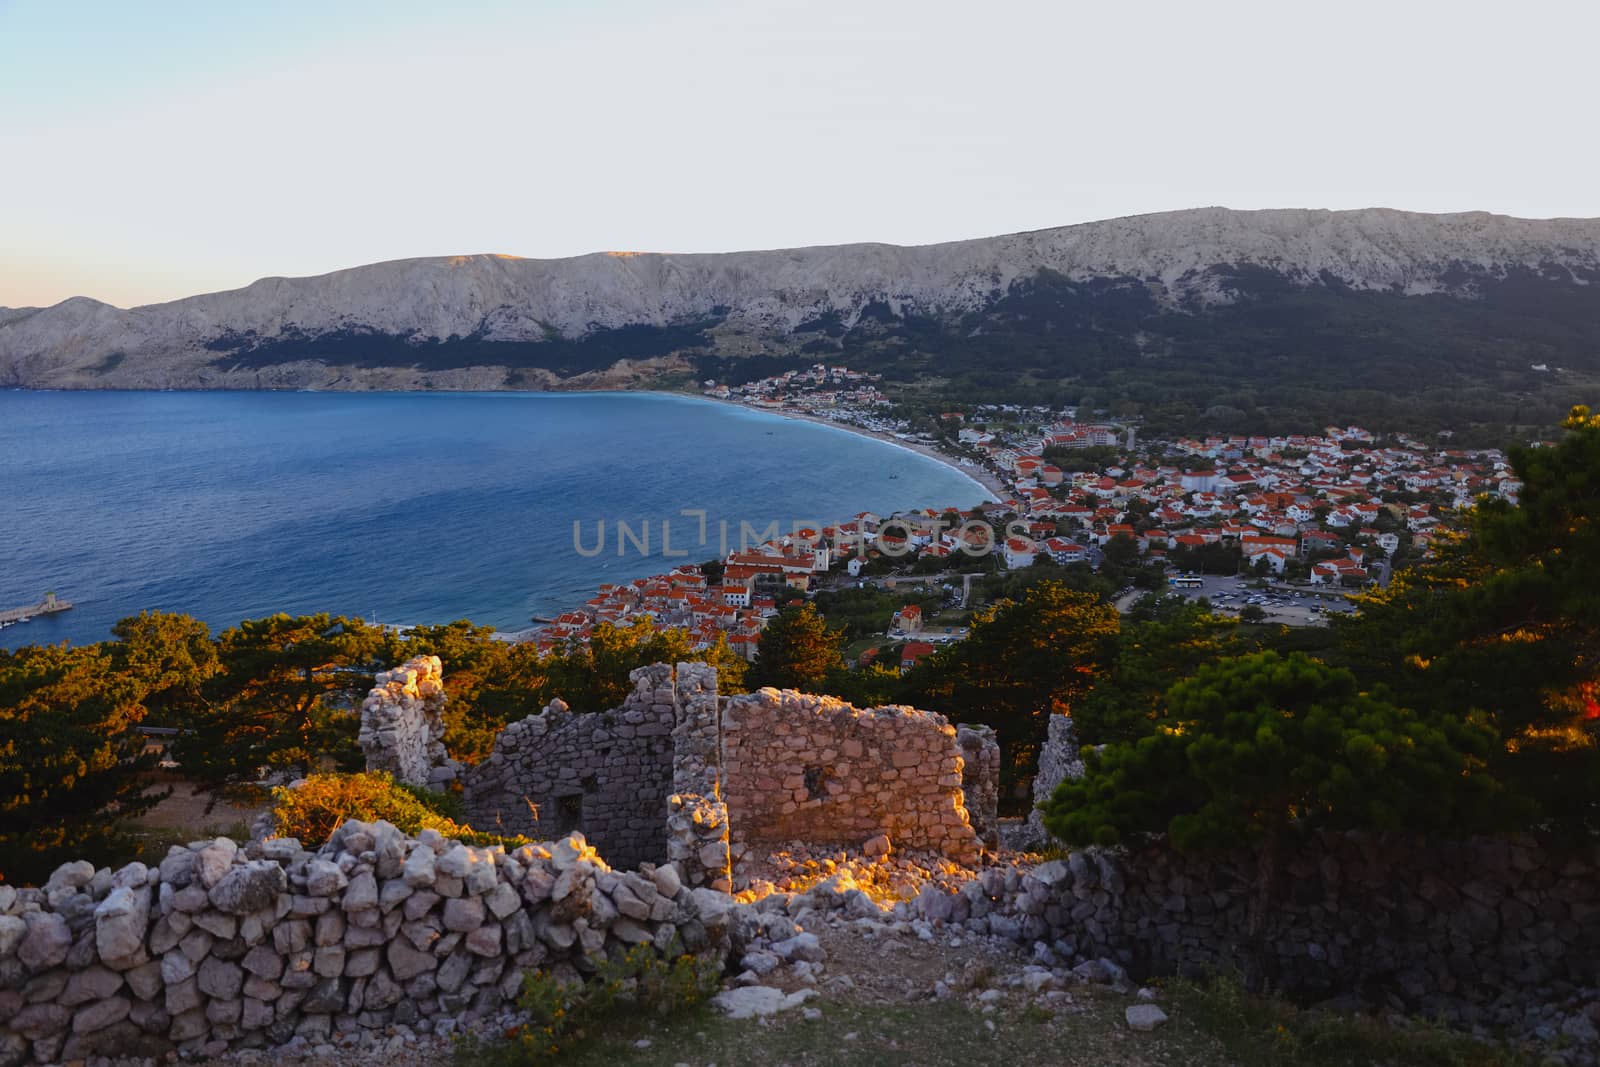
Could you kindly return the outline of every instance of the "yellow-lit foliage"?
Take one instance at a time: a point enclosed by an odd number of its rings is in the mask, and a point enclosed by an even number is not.
[[[428,828],[468,845],[515,848],[534,842],[525,836],[476,831],[460,819],[459,800],[450,794],[437,793],[396,782],[382,771],[348,774],[315,774],[291,786],[274,788],[272,812],[276,836],[293,837],[310,846],[321,845],[344,820],[387,821],[410,836]]]
[[[1563,423],[1564,428],[1572,430],[1589,429],[1600,429],[1600,414],[1592,414],[1588,405],[1576,405],[1571,408],[1568,418]]]
[[[348,774],[315,774],[292,786],[274,788],[272,812],[276,834],[314,846],[326,841],[335,829],[346,820],[387,821],[409,835],[431,828],[453,838],[472,831],[439,811],[435,803],[425,803],[420,792],[396,783],[390,775],[379,772]]]

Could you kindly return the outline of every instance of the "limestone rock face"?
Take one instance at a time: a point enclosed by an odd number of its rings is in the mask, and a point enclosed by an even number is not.
[[[959,313],[982,307],[1017,281],[1049,268],[1071,279],[1130,278],[1146,282],[1171,305],[1233,299],[1218,266],[1249,265],[1276,271],[1295,285],[1341,284],[1355,289],[1471,295],[1474,279],[1524,270],[1591,271],[1600,265],[1600,220],[1525,220],[1480,213],[1432,215],[1380,209],[1235,211],[1199,208],[928,246],[869,244],[716,254],[599,253],[556,261],[480,255],[409,259],[363,266],[312,278],[265,278],[245,288],[126,310],[79,296],[50,308],[0,309],[0,384],[36,387],[227,387],[260,383],[255,368],[233,366],[218,354],[260,343],[375,334],[423,343],[455,337],[522,342],[581,338],[598,330],[693,323],[720,317],[749,335],[786,338],[798,325],[830,313],[852,326],[870,306],[886,305],[897,312]],[[426,388],[502,388],[505,369],[480,367],[423,376],[408,368],[344,368],[343,388]],[[319,360],[272,367],[265,383],[286,387],[325,383],[336,376]],[[535,373],[532,384],[555,384],[555,375]]]

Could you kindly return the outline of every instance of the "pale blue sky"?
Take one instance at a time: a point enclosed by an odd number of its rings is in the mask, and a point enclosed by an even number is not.
[[[1235,0],[1110,3],[912,0],[525,0],[519,3],[301,2],[98,2],[0,0],[0,306],[47,304],[82,293],[124,306],[246,284],[259,276],[310,274],[405,256],[490,252],[549,258],[607,249],[710,251],[872,240],[919,244],[1198,205],[1482,209],[1525,216],[1600,215],[1593,75],[1600,6],[1575,0],[1523,0],[1515,5],[1396,0],[1320,4]]]

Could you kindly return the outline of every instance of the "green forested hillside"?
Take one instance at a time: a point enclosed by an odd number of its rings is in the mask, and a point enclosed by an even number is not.
[[[1479,280],[1474,297],[1359,291],[1328,281],[1303,286],[1260,268],[1224,268],[1218,281],[1235,296],[1231,304],[1174,307],[1159,302],[1157,285],[1130,278],[1076,282],[1046,271],[980,310],[953,321],[878,315],[829,342],[842,363],[883,373],[887,382],[928,396],[931,407],[947,399],[1092,405],[1118,414],[1142,414],[1151,432],[1206,430],[1294,432],[1336,421],[1423,432],[1445,428],[1544,428],[1559,422],[1570,396],[1587,392],[1600,370],[1600,280],[1528,275]]]

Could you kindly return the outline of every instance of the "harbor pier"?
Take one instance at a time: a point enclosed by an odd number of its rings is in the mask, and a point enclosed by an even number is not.
[[[0,611],[0,626],[27,621],[37,616],[69,610],[73,607],[73,603],[58,599],[54,592],[46,592],[43,600],[36,604]]]

